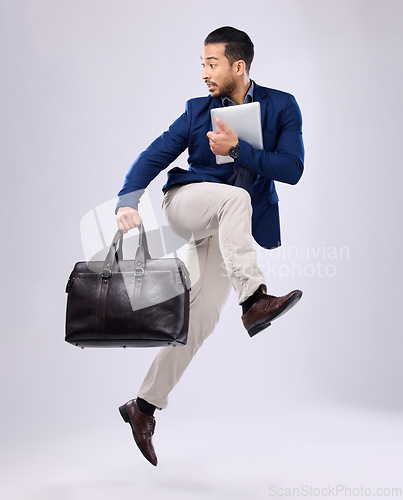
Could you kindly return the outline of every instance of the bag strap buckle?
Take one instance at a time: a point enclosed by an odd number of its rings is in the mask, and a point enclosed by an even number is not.
[[[102,279],[107,279],[111,278],[112,274],[111,270],[109,269],[103,269],[102,274]]]
[[[139,266],[135,268],[134,273],[135,277],[140,277],[144,276],[145,272],[144,268],[142,267],[140,262],[137,262],[137,266]]]

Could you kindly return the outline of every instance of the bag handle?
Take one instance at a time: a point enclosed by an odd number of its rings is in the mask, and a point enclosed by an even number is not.
[[[104,262],[102,277],[104,279],[110,278],[112,274],[112,269],[117,257],[122,255],[123,237],[123,233],[118,229],[114,236],[109,250]],[[137,268],[141,274],[144,274],[145,263],[147,259],[151,259],[148,247],[148,243],[143,223],[141,222],[139,228],[139,242],[135,258],[135,275]]]
[[[146,260],[150,260],[151,258],[148,247],[148,243],[143,223],[141,223],[139,227],[139,244],[136,252],[135,259],[135,269],[134,274],[137,276],[144,276],[144,271]]]

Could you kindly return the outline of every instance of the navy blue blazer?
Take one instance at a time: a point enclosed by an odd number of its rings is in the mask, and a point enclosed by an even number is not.
[[[209,96],[191,99],[186,104],[185,112],[135,160],[126,176],[123,187],[118,194],[119,200],[117,206],[131,206],[137,209],[140,196],[148,185],[161,171],[167,167],[188,147],[189,170],[174,167],[169,171],[167,182],[163,188],[164,192],[172,186],[178,184],[205,181],[226,183],[234,172],[234,167],[245,167],[257,174],[256,180],[249,190],[253,210],[252,221],[252,234],[257,243],[264,248],[275,248],[281,244],[278,199],[274,181],[296,184],[302,175],[304,167],[304,149],[302,135],[302,116],[295,98],[290,94],[278,90],[262,87],[255,83],[254,94],[254,101],[259,101],[261,106],[261,116],[264,150],[255,149],[245,141],[240,140],[240,151],[236,162],[217,165],[215,156],[210,149],[206,133],[212,129],[210,112],[212,108],[222,107],[221,99]]]

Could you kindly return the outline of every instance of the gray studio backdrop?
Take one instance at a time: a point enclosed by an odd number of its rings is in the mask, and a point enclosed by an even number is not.
[[[320,408],[358,408],[377,413],[402,411],[402,341],[400,318],[401,249],[402,41],[402,3],[398,1],[269,0],[252,2],[153,1],[0,0],[1,80],[2,256],[1,277],[2,337],[1,360],[1,414],[2,456],[10,464],[33,463],[41,449],[60,460],[59,444],[81,435],[75,458],[88,448],[85,436],[92,435],[98,443],[122,429],[116,407],[135,395],[156,350],[81,350],[64,343],[65,283],[75,262],[86,258],[83,242],[83,219],[100,206],[112,207],[130,164],[141,151],[182,113],[186,99],[206,94],[199,57],[205,35],[218,26],[229,24],[248,31],[257,48],[250,76],[260,84],[293,93],[302,109],[306,151],[305,174],[296,186],[278,184],[283,244],[275,253],[256,249],[271,293],[278,295],[299,287],[305,292],[302,300],[291,313],[251,340],[243,329],[235,294],[231,295],[214,335],[207,341],[171,397],[169,410],[157,414],[166,434],[175,432],[178,447],[180,422],[189,422],[189,437],[200,432],[190,424],[214,414],[230,422],[245,400],[255,415]],[[139,210],[151,227],[166,224],[160,209],[165,171],[154,180]],[[186,154],[173,164],[186,167]],[[124,429],[128,447],[132,445],[129,430]]]

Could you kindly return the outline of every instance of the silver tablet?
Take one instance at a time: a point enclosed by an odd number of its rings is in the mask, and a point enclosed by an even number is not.
[[[233,130],[239,138],[249,143],[256,149],[263,149],[263,141],[261,123],[260,102],[251,103],[211,109],[211,118],[213,131],[216,132],[220,129],[216,123],[216,118],[221,119],[223,123]],[[216,160],[217,164],[229,163],[235,161],[229,156],[216,155]]]

